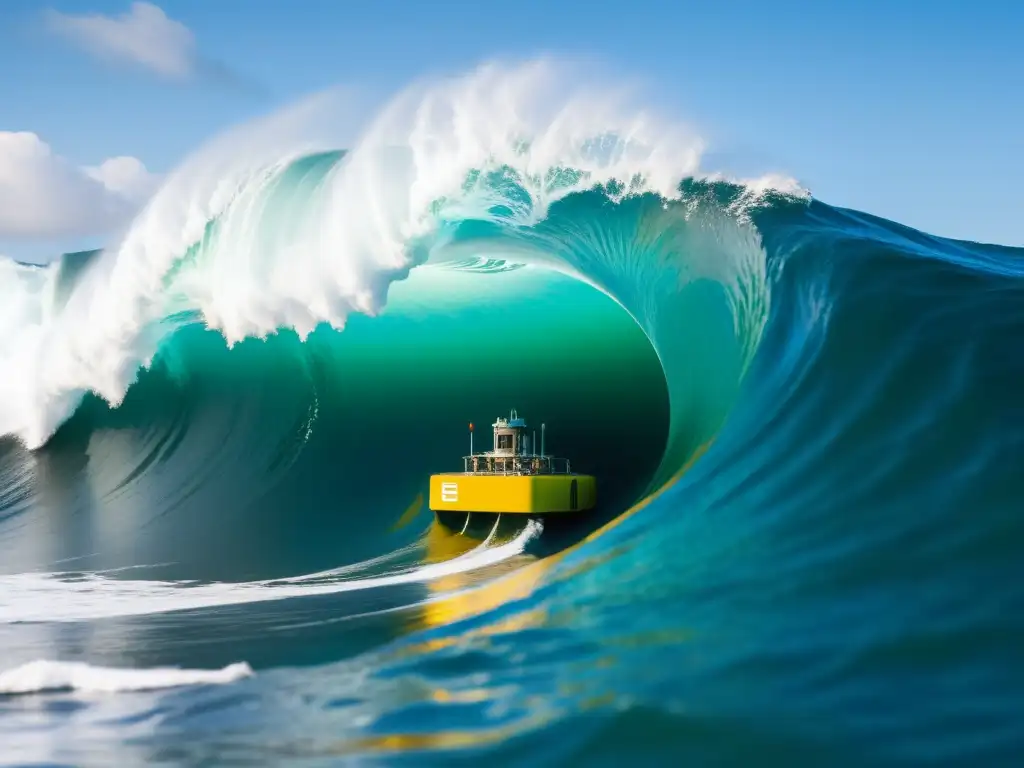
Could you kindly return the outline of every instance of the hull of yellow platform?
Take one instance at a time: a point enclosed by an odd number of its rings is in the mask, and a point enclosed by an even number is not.
[[[566,513],[592,509],[596,503],[596,483],[594,477],[586,475],[475,475],[456,473],[445,473],[430,476],[429,508],[436,512],[467,512],[533,514]]]

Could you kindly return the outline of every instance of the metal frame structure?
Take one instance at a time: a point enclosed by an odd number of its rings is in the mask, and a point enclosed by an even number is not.
[[[464,474],[483,475],[528,475],[571,474],[570,460],[547,455],[544,450],[546,425],[541,423],[541,434],[540,453],[536,451],[536,431],[531,438],[527,436],[527,424],[513,408],[508,419],[500,417],[492,424],[494,435],[493,450],[480,453],[473,453],[473,425],[470,423],[470,454],[464,457]]]
[[[463,457],[465,474],[484,475],[530,475],[571,474],[571,466],[568,459],[536,454],[523,454],[510,456],[481,453]]]

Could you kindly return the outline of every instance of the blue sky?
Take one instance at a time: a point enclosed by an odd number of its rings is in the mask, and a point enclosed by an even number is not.
[[[194,38],[193,77],[176,77],[174,61],[139,62],[98,56],[55,27],[51,10],[69,16],[127,14],[129,1],[54,0],[53,4],[3,0],[0,17],[0,131],[29,131],[74,165],[96,167],[109,157],[132,156],[160,174],[217,131],[335,83],[359,82],[394,88],[423,73],[467,69],[487,58],[551,53],[588,56],[627,76],[646,79],[657,99],[695,124],[709,143],[709,157],[739,171],[778,170],[797,178],[825,202],[858,208],[942,235],[1024,246],[1024,3],[919,1],[839,3],[787,2],[518,2],[514,4],[319,1],[165,0],[156,4]],[[0,253],[35,259],[55,242],[94,244],[103,233],[48,235],[44,220],[31,232],[0,232]]]

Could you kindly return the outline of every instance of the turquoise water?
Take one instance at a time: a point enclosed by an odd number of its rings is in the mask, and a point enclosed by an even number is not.
[[[278,578],[359,563],[415,543],[434,519],[425,503],[430,473],[461,469],[472,421],[478,425],[476,450],[490,449],[490,422],[516,407],[539,433],[541,421],[548,423],[547,450],[571,458],[575,469],[602,477],[601,505],[584,529],[617,514],[650,488],[667,440],[668,398],[661,366],[643,332],[610,298],[565,276],[531,268],[495,272],[454,267],[424,269],[395,286],[386,312],[378,318],[355,317],[343,332],[321,327],[303,342],[291,332],[245,341],[229,350],[218,333],[191,326],[172,335],[118,409],[90,396],[41,452],[32,457],[13,449],[10,461],[48,472],[32,505],[20,511],[30,518],[45,507],[54,514],[87,519],[85,536],[55,536],[28,523],[0,541],[1,570],[11,573],[44,568],[54,561],[72,559],[77,570],[131,569],[134,577],[222,580]],[[88,519],[130,521],[122,537],[99,534]],[[399,521],[420,500],[418,512]]]
[[[156,308],[130,344],[155,349],[116,407],[76,384],[57,430],[32,451],[10,437],[0,453],[0,730],[12,760],[74,763],[392,763],[834,765],[923,764],[1013,765],[1022,748],[1019,715],[1024,709],[1024,542],[1019,465],[1024,419],[1018,395],[1023,288],[1020,250],[945,240],[820,201],[688,179],[674,200],[597,185],[563,196],[527,224],[508,213],[528,198],[510,170],[487,181],[489,205],[459,215],[438,205],[434,227],[409,247],[425,257],[389,286],[384,310],[350,313],[342,330],[318,322],[307,336],[282,323],[278,333],[228,344],[211,322],[213,296],[225,328],[243,299],[262,323],[305,313],[290,271],[252,257],[237,281],[217,284],[232,226],[223,218],[161,274],[160,302],[138,300],[138,316]],[[488,447],[487,424],[512,408],[547,431],[547,449],[599,478],[600,509],[576,520],[508,520],[461,534],[438,524],[424,504],[428,474],[459,467],[473,421],[479,449]],[[107,284],[104,254],[70,256],[48,284],[62,318]],[[307,211],[341,154],[302,160],[272,193]],[[40,659],[48,679],[25,676]],[[259,226],[282,228],[279,209]]]

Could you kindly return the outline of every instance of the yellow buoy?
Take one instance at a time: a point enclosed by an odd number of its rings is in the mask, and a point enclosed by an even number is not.
[[[464,457],[464,471],[434,474],[430,478],[429,506],[434,512],[491,513],[507,513],[533,515],[576,512],[592,509],[596,504],[596,479],[592,476],[573,473],[568,460],[546,455],[543,448],[545,424],[541,426],[541,451],[536,450],[536,434],[531,441],[527,433],[527,424],[513,409],[509,419],[498,418],[494,424],[494,448],[488,452],[474,453],[472,449],[473,424],[470,424],[470,455]]]

